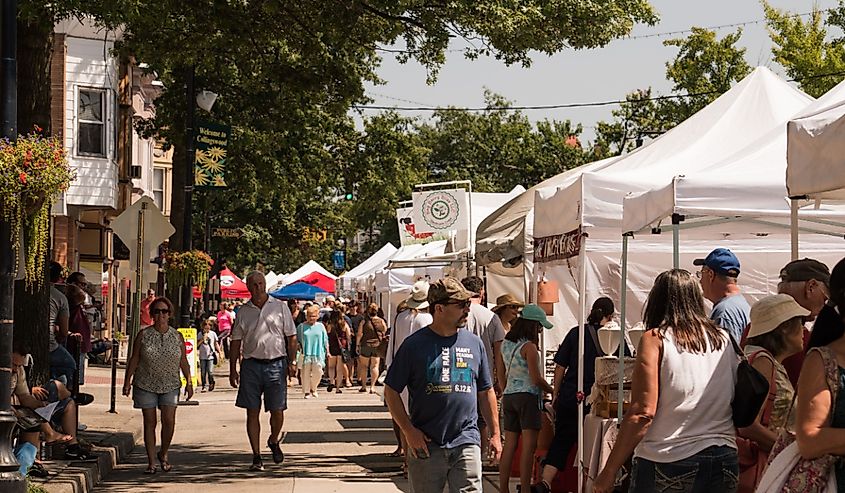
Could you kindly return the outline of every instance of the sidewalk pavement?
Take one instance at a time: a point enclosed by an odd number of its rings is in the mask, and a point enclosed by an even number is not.
[[[216,368],[217,388],[214,392],[195,394],[196,406],[180,406],[170,459],[175,471],[148,476],[141,473],[146,465],[146,456],[141,441],[142,418],[140,412],[132,408],[131,400],[120,395],[123,368],[119,368],[117,387],[117,414],[109,413],[110,368],[89,368],[83,390],[95,396],[95,402],[81,409],[80,421],[89,427],[80,437],[92,443],[100,459],[95,462],[46,461],[45,465],[52,474],[49,479],[32,481],[52,493],[86,493],[91,491],[120,493],[149,491],[182,493],[194,491],[205,493],[239,490],[249,493],[256,491],[274,491],[298,493],[358,492],[364,487],[368,493],[409,492],[411,487],[399,471],[400,459],[387,455],[396,447],[388,413],[379,396],[358,393],[356,388],[348,389],[340,395],[321,392],[319,399],[304,400],[300,387],[290,387],[282,445],[287,458],[282,466],[273,465],[266,447],[262,446],[267,471],[258,474],[247,470],[251,458],[245,433],[243,411],[234,407],[235,390],[229,386],[225,367]],[[498,475],[485,473],[484,492],[498,492]],[[262,426],[266,428],[266,415],[262,414]],[[510,491],[517,491],[513,479]],[[267,434],[263,427],[262,438]]]

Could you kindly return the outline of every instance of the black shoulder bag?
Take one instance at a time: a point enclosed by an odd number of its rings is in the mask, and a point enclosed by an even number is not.
[[[733,423],[736,428],[744,428],[755,422],[761,408],[769,393],[769,383],[763,374],[754,368],[749,362],[732,335],[729,334],[730,341],[736,353],[741,358],[738,366],[733,400],[731,404]]]

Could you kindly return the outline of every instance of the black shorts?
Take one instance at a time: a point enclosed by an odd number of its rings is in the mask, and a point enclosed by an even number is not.
[[[504,394],[502,401],[503,415],[504,430],[518,433],[524,430],[540,430],[542,417],[539,405],[540,401],[538,395],[531,393],[524,392],[522,393]]]

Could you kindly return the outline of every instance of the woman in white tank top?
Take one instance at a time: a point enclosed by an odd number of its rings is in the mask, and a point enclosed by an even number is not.
[[[623,421],[618,438],[604,468],[594,482],[594,492],[611,492],[617,472],[629,456],[634,455],[630,492],[666,491],[720,493],[737,491],[738,465],[734,429],[731,411],[738,361],[727,334],[707,317],[701,291],[695,278],[686,270],[675,269],[659,274],[645,305],[644,322],[651,330],[644,334],[639,345],[633,379],[631,406]]]

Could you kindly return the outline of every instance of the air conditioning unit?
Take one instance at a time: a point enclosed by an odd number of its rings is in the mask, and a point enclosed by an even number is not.
[[[134,179],[140,179],[142,175],[142,166],[138,165],[131,165],[130,167],[129,174],[129,178]]]

